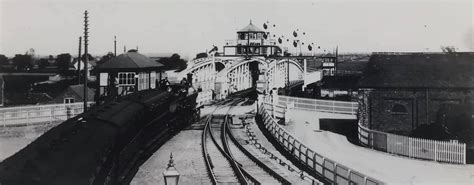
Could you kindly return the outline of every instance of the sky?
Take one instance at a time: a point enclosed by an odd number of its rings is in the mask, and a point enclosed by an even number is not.
[[[125,45],[128,49],[139,48],[139,52],[151,55],[178,53],[185,58],[192,58],[197,53],[209,50],[216,44],[221,51],[226,40],[236,40],[236,31],[248,25],[250,20],[263,30],[263,23],[268,21],[273,35],[292,39],[293,30],[299,30],[299,39],[307,43],[312,43],[322,48],[316,52],[330,51],[337,47],[340,53],[389,51],[390,52],[439,52],[441,46],[454,46],[459,51],[474,51],[474,9],[472,0],[318,0],[285,0],[275,1],[265,0],[261,1],[249,0],[133,0],[0,0],[0,53],[9,56],[20,53],[24,53],[32,47],[38,55],[57,55],[63,53],[77,54],[79,36],[83,36],[83,12],[88,9],[90,17],[89,52],[95,55],[103,55],[113,50],[114,35],[117,35],[117,52],[122,53]],[[296,48],[290,47],[290,51],[296,51]],[[308,50],[304,46],[302,50]]]

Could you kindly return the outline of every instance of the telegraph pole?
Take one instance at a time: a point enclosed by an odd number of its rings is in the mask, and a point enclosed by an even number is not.
[[[77,64],[78,68],[77,70],[78,80],[78,84],[81,84],[80,73],[80,68],[82,60],[81,59],[81,50],[82,42],[82,38],[80,35],[79,40],[78,55],[78,66]]]
[[[114,36],[114,56],[117,56],[117,47],[116,49],[117,45],[116,47],[117,40],[116,42],[116,36]]]
[[[87,110],[88,90],[87,84],[88,80],[88,59],[89,61],[88,54],[88,24],[89,26],[88,19],[88,13],[87,9],[84,13],[84,52],[85,56],[84,73],[84,112],[88,111]]]

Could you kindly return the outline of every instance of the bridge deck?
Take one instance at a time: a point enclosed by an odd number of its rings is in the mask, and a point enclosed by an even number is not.
[[[292,114],[292,119],[285,128],[296,136],[309,147],[323,156],[327,156],[341,164],[348,166],[363,173],[390,184],[411,184],[474,184],[474,165],[460,165],[446,164],[429,161],[425,161],[396,156],[362,147],[359,147],[348,142],[346,137],[331,132],[321,131],[315,131],[313,123],[305,123],[305,117],[312,115],[318,115],[322,118],[325,113],[303,112],[299,111]],[[315,122],[319,122],[318,118]]]

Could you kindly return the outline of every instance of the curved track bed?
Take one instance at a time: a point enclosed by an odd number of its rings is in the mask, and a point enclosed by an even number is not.
[[[230,117],[229,113],[233,106],[244,103],[245,98],[233,98],[230,100],[224,101],[218,105],[211,115],[206,118],[207,120],[202,137],[202,141],[203,155],[208,173],[211,180],[214,184],[290,184],[290,182],[286,180],[281,176],[249,153],[237,142],[230,132],[230,128],[229,124]],[[218,115],[214,113],[219,109],[226,109],[225,114]]]

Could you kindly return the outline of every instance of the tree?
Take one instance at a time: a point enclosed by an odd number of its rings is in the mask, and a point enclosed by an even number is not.
[[[106,55],[102,56],[102,58],[96,63],[101,64],[115,57],[114,53],[110,52],[109,51]]]
[[[93,61],[94,59],[91,54],[88,53],[88,61]],[[81,58],[82,61],[85,61],[86,59],[86,57],[84,53]]]
[[[16,54],[14,58],[12,59],[14,64],[17,68],[17,70],[22,71],[28,71],[32,66],[32,60],[31,56],[27,55]]]
[[[68,53],[64,53],[57,56],[56,61],[57,66],[60,71],[60,73],[66,73],[69,69],[69,65],[71,64],[71,60],[72,56]]]
[[[38,67],[41,69],[43,69],[47,67],[45,66],[49,66],[49,62],[48,59],[44,58],[40,58],[42,59],[39,59],[38,63]]]
[[[441,48],[442,52],[447,53],[455,53],[456,52],[456,48],[453,46],[441,46]]]
[[[196,59],[203,58],[209,57],[208,56],[208,54],[204,52],[203,53],[199,53],[196,55]]]
[[[180,55],[175,53],[176,54],[174,54],[168,58],[162,58],[158,60],[158,62],[164,65],[168,68],[170,69],[174,69],[181,70],[186,68],[187,66],[187,61],[184,61],[186,60],[180,58]]]
[[[0,54],[0,65],[6,65],[10,62],[8,62],[8,58],[4,55]]]

